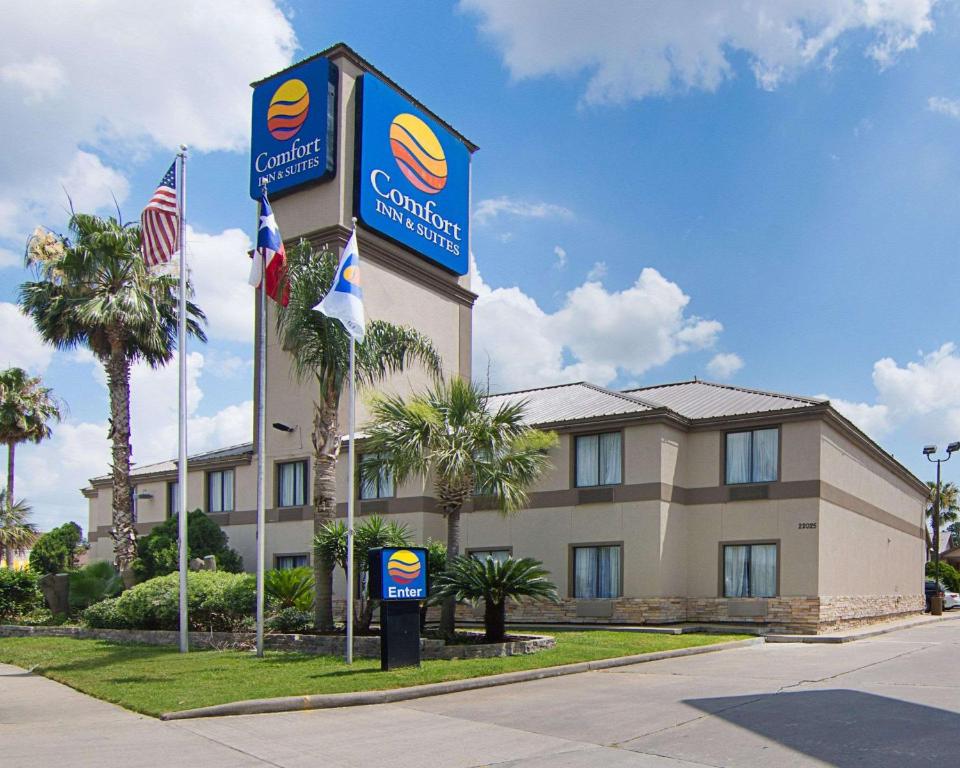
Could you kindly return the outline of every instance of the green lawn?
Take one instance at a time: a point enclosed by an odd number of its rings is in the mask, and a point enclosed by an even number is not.
[[[149,715],[247,699],[396,688],[592,660],[742,640],[742,636],[693,634],[663,635],[607,631],[553,631],[557,637],[556,648],[529,655],[500,658],[424,662],[422,667],[388,672],[379,671],[379,660],[359,659],[350,667],[337,658],[268,651],[262,659],[241,651],[196,651],[182,656],[173,648],[58,637],[0,638],[0,661],[30,670],[94,696]]]

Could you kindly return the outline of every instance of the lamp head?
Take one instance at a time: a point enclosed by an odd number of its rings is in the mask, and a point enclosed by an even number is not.
[[[924,446],[923,451],[923,455],[928,456],[937,453],[937,446],[932,444]]]
[[[283,423],[279,422],[275,422],[271,424],[273,428],[279,431],[290,433],[295,431],[296,427],[292,427]]]
[[[955,442],[951,443],[947,446],[947,453],[950,454],[959,450],[960,450],[960,440]]]

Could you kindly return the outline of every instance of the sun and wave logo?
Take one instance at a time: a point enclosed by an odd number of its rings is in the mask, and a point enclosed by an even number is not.
[[[301,80],[294,78],[286,81],[279,86],[271,99],[267,113],[267,125],[269,133],[276,139],[282,141],[291,139],[300,131],[308,115],[310,103],[309,91],[305,83]]]
[[[419,190],[428,194],[436,194],[443,189],[447,181],[447,164],[445,154],[437,137],[424,121],[412,114],[402,112],[393,119],[389,131],[391,151],[402,173],[411,184]]]
[[[387,565],[387,571],[392,580],[397,583],[403,585],[407,584],[417,579],[421,573],[421,564],[420,559],[417,554],[409,550],[402,549],[393,553],[389,559]]]

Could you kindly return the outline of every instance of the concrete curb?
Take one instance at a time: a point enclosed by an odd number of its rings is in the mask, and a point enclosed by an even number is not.
[[[853,631],[847,634],[819,635],[804,635],[770,634],[764,636],[765,641],[771,643],[841,644],[874,637],[902,630],[949,620],[960,619],[960,613],[953,615],[943,615],[939,617],[925,616],[901,622],[894,622]]]
[[[248,700],[161,714],[160,719],[164,721],[199,718],[269,713],[380,704],[498,686],[680,657],[689,656],[761,644],[763,638],[749,638],[744,640],[658,652],[605,659],[509,673],[394,689],[333,694],[323,694]]]

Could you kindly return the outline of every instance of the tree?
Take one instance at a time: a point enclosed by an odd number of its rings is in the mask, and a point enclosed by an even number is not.
[[[410,546],[411,536],[407,525],[394,521],[386,522],[381,516],[373,515],[362,523],[355,529],[354,544],[354,568],[358,578],[358,595],[361,605],[354,624],[356,631],[364,634],[369,633],[374,608],[378,602],[370,597],[367,592],[369,571],[369,553],[371,549],[382,547],[403,547]],[[330,521],[321,526],[321,533],[316,536],[314,542],[316,555],[336,564],[346,571],[347,562],[347,532],[345,524],[341,521]]]
[[[29,560],[31,570],[42,574],[66,572],[75,568],[77,564],[77,558],[84,546],[81,527],[73,522],[69,522],[40,536],[32,547]]]
[[[477,385],[458,377],[448,382],[439,381],[428,391],[408,399],[395,396],[374,397],[372,404],[372,424],[367,427],[370,460],[365,464],[366,471],[390,470],[397,485],[413,475],[432,480],[436,498],[446,519],[448,563],[460,553],[460,518],[462,507],[477,491],[494,499],[503,515],[519,511],[527,502],[527,490],[549,464],[547,451],[556,444],[556,434],[530,428],[524,424],[525,401],[521,400],[503,404],[495,410],[489,409],[487,393]],[[450,597],[442,602],[441,630],[445,637],[453,637],[455,618],[455,601]]]
[[[137,578],[141,581],[176,571],[179,565],[178,548],[178,515],[173,515],[137,541],[138,556],[133,565]],[[187,527],[188,559],[201,558],[211,555],[216,557],[218,571],[242,572],[242,557],[228,546],[228,537],[218,525],[199,508],[188,513]]]
[[[953,482],[941,483],[940,494],[940,508],[939,515],[941,528],[946,524],[952,524],[960,522],[960,496],[958,496],[958,488]],[[935,507],[936,483],[928,480],[927,485],[929,489],[926,516],[930,522],[925,528],[927,550],[931,557],[940,547],[940,531],[935,529],[933,518]],[[934,533],[931,539],[931,529]]]
[[[960,547],[960,522],[952,522],[945,528],[949,533],[949,548],[956,548]]]
[[[130,567],[136,555],[136,532],[134,527],[131,482],[130,373],[132,364],[143,361],[155,368],[170,362],[175,350],[177,335],[178,279],[172,275],[147,269],[139,249],[140,227],[87,214],[73,213],[69,223],[70,236],[61,236],[38,229],[28,244],[27,262],[34,270],[36,279],[20,285],[20,307],[31,318],[44,340],[59,349],[87,347],[106,370],[110,402],[110,427],[108,436],[112,441],[112,515],[115,562],[121,573]],[[196,339],[205,340],[201,325],[206,317],[192,301],[188,301],[187,329]]]
[[[484,616],[485,638],[486,642],[504,642],[506,605],[507,600],[518,602],[521,597],[558,602],[557,587],[548,579],[549,573],[542,566],[541,562],[531,558],[497,560],[489,557],[481,560],[468,556],[457,556],[450,564],[446,572],[438,575],[434,581],[437,595],[456,601],[466,600],[476,604],[482,600],[485,604]]]
[[[23,368],[12,367],[0,372],[0,441],[7,445],[7,503],[13,505],[15,497],[15,451],[17,444],[28,441],[38,443],[51,436],[50,422],[62,420],[61,405],[52,394],[52,390],[43,386],[42,380],[38,377],[30,377]],[[12,555],[8,549],[7,559],[10,564]]]
[[[0,551],[4,552],[7,569],[12,569],[14,565],[14,554],[29,549],[39,536],[36,526],[29,522],[29,516],[32,510],[30,506],[23,500],[12,502],[5,488],[0,490]]]
[[[314,463],[313,491],[314,513],[314,536],[320,534],[323,524],[336,517],[336,467],[341,445],[341,431],[338,417],[341,395],[348,386],[349,354],[349,338],[340,322],[312,309],[331,287],[337,266],[337,257],[329,250],[316,251],[304,240],[288,254],[289,305],[277,309],[277,330],[283,347],[292,354],[292,370],[300,381],[314,380],[316,384],[311,435]],[[358,383],[366,388],[418,362],[432,375],[440,375],[442,361],[431,341],[417,330],[380,321],[367,322],[364,341],[356,346],[356,371]],[[333,627],[332,596],[333,563],[318,556],[315,560],[315,622],[318,629],[327,630]]]

